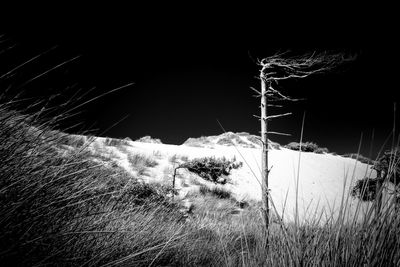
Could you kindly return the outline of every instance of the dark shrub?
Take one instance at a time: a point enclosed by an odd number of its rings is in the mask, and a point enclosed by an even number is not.
[[[397,185],[400,183],[400,179],[399,175],[400,171],[400,155],[399,148],[397,148],[392,150],[384,152],[383,155],[374,162],[374,166],[371,168],[377,171],[377,176],[383,178],[383,179],[387,179],[391,182]]]
[[[300,147],[300,143],[296,142],[292,142],[288,144],[284,146],[284,147],[288,149],[295,150],[299,151],[301,146],[301,151],[306,152],[312,152],[320,154],[324,153],[328,153],[330,151],[326,148],[321,148],[316,144],[312,142],[303,142]]]
[[[238,168],[242,165],[238,164],[235,164],[235,161],[230,161],[225,158],[221,158],[217,159],[214,157],[205,157],[201,158],[190,160],[192,161],[187,162],[182,165],[183,167],[188,169],[188,170],[197,174],[201,177],[207,180],[217,183],[226,183],[226,179],[219,179],[230,174],[230,171],[234,168]]]
[[[363,201],[371,201],[375,200],[377,194],[382,184],[382,180],[380,179],[372,179],[367,177],[357,181],[351,192],[351,195],[360,199]]]

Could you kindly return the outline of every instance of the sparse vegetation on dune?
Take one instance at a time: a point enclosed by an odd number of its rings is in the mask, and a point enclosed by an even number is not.
[[[213,145],[211,144],[213,143],[204,136],[202,136],[198,138],[190,138],[186,140],[183,144],[188,146],[197,147],[205,147]]]
[[[56,145],[64,142],[60,135],[51,134],[51,129],[37,121],[37,114],[23,116],[19,112],[10,111],[11,105],[1,104],[0,109],[0,213],[0,260],[3,265],[16,266],[52,265],[73,266],[99,266],[103,265],[136,266],[317,266],[325,265],[336,266],[348,265],[353,266],[397,266],[400,261],[400,244],[398,237],[400,230],[400,219],[393,209],[388,209],[378,218],[367,217],[364,224],[347,223],[342,217],[322,225],[311,223],[297,226],[281,224],[277,216],[267,235],[259,211],[259,204],[253,203],[238,211],[238,204],[225,189],[211,189],[188,197],[193,203],[192,214],[184,215],[166,195],[170,192],[165,187],[140,183],[118,166],[107,167],[92,160],[92,155],[85,149],[77,149],[65,154]],[[155,165],[154,161],[141,155],[134,155],[130,160],[135,164],[151,167]]]

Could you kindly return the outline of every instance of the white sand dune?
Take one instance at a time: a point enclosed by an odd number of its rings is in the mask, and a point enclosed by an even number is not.
[[[346,203],[346,216],[353,218],[359,204],[360,210],[359,216],[366,212],[370,205],[366,203],[362,203],[350,196],[349,192],[355,181],[368,175],[375,178],[375,173],[371,171],[370,166],[349,158],[328,154],[319,154],[308,152],[301,153],[281,147],[280,149],[271,149],[269,155],[269,164],[272,168],[269,179],[271,194],[276,210],[280,215],[284,214],[284,221],[293,221],[295,217],[296,203],[297,198],[299,221],[306,221],[321,217],[321,222],[325,221],[331,216],[337,218],[342,203]],[[194,147],[186,145],[174,145],[128,141],[123,151],[110,145],[107,149],[111,150],[120,165],[128,171],[133,172],[126,156],[131,153],[140,153],[156,159],[159,163],[156,167],[150,169],[150,171],[143,179],[148,182],[157,182],[170,183],[171,176],[165,175],[171,172],[173,165],[169,158],[175,155],[186,156],[190,159],[210,156],[231,158],[235,157],[239,161],[243,161],[243,167],[232,171],[229,183],[223,186],[232,193],[237,200],[261,200],[261,189],[260,185],[261,179],[260,169],[261,161],[261,148],[244,148],[237,146],[229,146],[213,144],[212,148]],[[196,185],[185,181],[187,175],[194,175],[182,170],[185,175],[181,175],[178,179],[177,184],[182,199],[188,191],[195,189]],[[91,146],[105,147],[105,138],[97,138]],[[298,196],[296,199],[296,181],[298,177]],[[201,181],[201,183],[213,186],[210,182]]]

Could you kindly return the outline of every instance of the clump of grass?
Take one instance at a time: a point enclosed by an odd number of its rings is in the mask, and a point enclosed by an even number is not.
[[[232,197],[231,193],[225,189],[220,187],[211,187],[211,188],[205,185],[201,185],[199,189],[199,192],[203,195],[211,195],[221,199],[228,199]]]
[[[132,154],[128,154],[128,160],[131,165],[132,169],[136,170],[139,175],[146,175],[147,173],[148,168],[152,168],[158,165],[158,162],[150,157],[142,154],[136,153]]]
[[[181,155],[175,154],[173,155],[168,158],[169,162],[173,164],[177,163],[181,163],[184,162],[182,163],[189,161],[189,157],[186,155]]]
[[[161,159],[163,156],[161,151],[157,150],[156,150],[154,151],[153,152],[153,156],[157,158],[157,159]]]
[[[178,156],[179,155],[175,154],[173,155],[168,158],[169,162],[174,164],[177,163]]]
[[[105,140],[105,144],[108,146],[111,146],[119,148],[120,147],[125,146],[129,146],[130,144],[130,140],[128,139],[123,139],[111,138],[107,137]]]
[[[189,157],[186,155],[181,155],[180,158],[183,162],[188,162],[189,161]]]
[[[142,154],[136,153],[128,155],[128,159],[129,161],[133,167],[139,166],[143,166],[147,167],[152,168],[158,165],[158,162],[150,157]]]
[[[76,148],[81,148],[85,146],[85,144],[88,144],[88,140],[89,141],[87,137],[83,135],[76,135],[66,134],[59,131],[52,131],[51,134],[54,135],[58,135],[59,140],[58,144],[70,146]]]

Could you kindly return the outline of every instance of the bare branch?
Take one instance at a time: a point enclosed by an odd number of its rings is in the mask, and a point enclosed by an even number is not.
[[[271,119],[285,116],[292,115],[292,113],[290,112],[288,113],[281,114],[268,116],[267,115],[266,119],[269,120]]]
[[[266,133],[269,134],[280,135],[287,136],[291,136],[291,134],[277,132],[269,131]]]
[[[256,89],[253,87],[249,87],[250,89],[254,91],[259,95],[261,96],[261,92]]]
[[[354,60],[356,57],[349,57],[342,53],[334,54],[329,54],[326,52],[319,53],[313,52],[300,56],[286,57],[284,56],[289,52],[277,54],[263,59],[258,63],[262,67],[261,72],[261,78],[267,81],[276,81],[294,78],[304,78],[313,74],[325,72],[330,70],[345,62]]]
[[[291,101],[293,102],[303,100],[305,99],[298,99],[292,98],[288,96],[282,94],[282,93],[275,89],[270,85],[268,88],[267,95],[270,97],[274,97],[271,99],[280,101]]]

